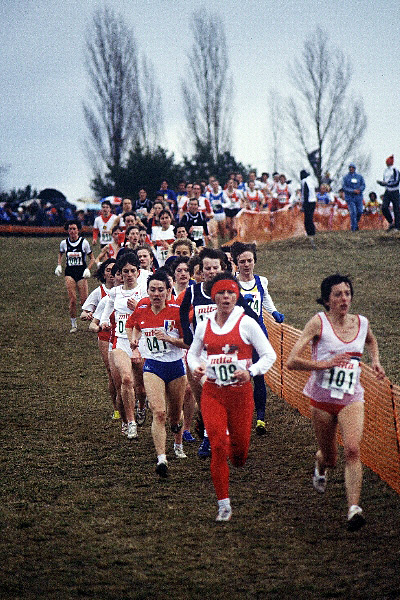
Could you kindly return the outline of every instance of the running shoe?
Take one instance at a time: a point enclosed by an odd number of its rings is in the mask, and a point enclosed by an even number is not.
[[[256,431],[257,435],[261,436],[266,434],[266,431],[265,422],[259,419],[257,421],[256,427]]]
[[[192,435],[190,431],[188,430],[184,430],[182,438],[184,442],[189,442],[187,443],[195,442],[196,440]]]
[[[119,420],[121,418],[120,415],[120,414],[118,410],[114,410],[112,417],[112,420]]]
[[[137,438],[137,425],[135,422],[131,421],[127,423],[127,435],[128,439],[132,439]]]
[[[204,437],[202,442],[199,448],[197,453],[199,458],[205,459],[211,456],[211,451],[209,439],[208,437]]]
[[[122,422],[121,431],[123,435],[127,435],[128,433],[128,424],[126,422]]]
[[[327,479],[327,475],[320,475],[318,467],[318,463],[316,463],[315,466],[313,477],[313,486],[316,491],[320,493],[324,493],[326,489]]]
[[[360,529],[365,525],[366,521],[362,513],[362,508],[357,505],[352,505],[348,512],[347,529],[352,532]]]
[[[143,407],[144,408],[140,408],[139,402],[137,400],[136,407],[136,422],[138,426],[142,426],[145,423],[147,410],[146,402]]]
[[[229,506],[229,508],[225,507],[220,507],[216,519],[217,522],[225,522],[230,520],[232,515],[232,510]]]
[[[74,326],[70,329],[70,333],[76,333],[78,330],[76,326]]]
[[[167,461],[161,461],[163,462],[159,462],[156,467],[156,472],[160,477],[161,478],[167,478],[168,476],[168,465]]]
[[[184,452],[182,447],[177,445],[174,445],[174,450],[176,457],[180,459],[184,459],[188,457],[187,456]]]

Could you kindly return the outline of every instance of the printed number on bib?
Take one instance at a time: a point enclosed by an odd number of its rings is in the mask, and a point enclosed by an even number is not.
[[[101,237],[102,238],[101,241],[102,244],[111,243],[112,241],[112,237],[111,233],[106,232],[102,232]]]
[[[71,266],[82,266],[83,264],[82,257],[82,253],[80,252],[68,252],[68,265]]]
[[[202,239],[203,235],[203,227],[201,226],[193,226],[193,228],[192,235],[194,240],[198,240]]]
[[[168,347],[166,342],[155,337],[156,336],[152,336],[150,337],[146,337],[147,346],[149,351],[153,354],[163,354],[167,352],[168,351]]]
[[[234,376],[235,371],[240,367],[236,355],[228,357],[225,353],[220,355],[209,355],[207,359],[207,365],[211,371],[216,384],[220,386],[231,385],[237,383],[236,379]]]
[[[117,327],[116,332],[117,330],[117,335],[121,336],[125,336],[126,332],[125,328],[128,315],[121,315],[123,316],[119,316],[116,322]]]
[[[344,393],[353,395],[355,390],[355,386],[357,379],[359,364],[358,360],[352,359],[347,362],[345,366],[336,366],[326,370],[324,372],[322,383],[322,387],[331,391],[331,397],[336,398],[343,398]]]

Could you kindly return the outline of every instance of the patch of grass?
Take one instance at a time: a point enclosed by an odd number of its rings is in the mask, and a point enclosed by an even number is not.
[[[400,504],[398,495],[366,468],[362,502],[368,522],[366,528],[352,535],[345,530],[345,506],[342,456],[330,479],[324,498],[314,493],[310,484],[315,445],[309,421],[279,399],[269,395],[267,414],[267,436],[252,438],[248,461],[243,469],[231,469],[232,522],[223,525],[215,523],[217,508],[207,462],[197,460],[197,444],[187,445],[188,461],[178,461],[171,457],[173,438],[167,435],[171,475],[167,481],[159,481],[154,473],[155,459],[148,419],[137,440],[129,443],[112,420],[106,378],[94,338],[82,324],[76,336],[71,336],[63,278],[54,277],[59,240],[28,238],[0,238],[3,330],[2,341],[2,429],[0,497],[0,598],[20,599],[93,598],[97,600],[146,599],[162,600],[176,596],[188,599],[397,598],[400,587],[399,558]],[[269,277],[271,295],[287,322],[301,329],[318,308],[315,302],[322,278],[337,270],[352,274],[355,286],[354,310],[367,315],[381,347],[382,361],[391,379],[399,384],[399,305],[398,292],[400,239],[379,232],[341,233],[317,235],[318,251],[310,250],[306,238],[274,243],[260,249],[256,271]]]

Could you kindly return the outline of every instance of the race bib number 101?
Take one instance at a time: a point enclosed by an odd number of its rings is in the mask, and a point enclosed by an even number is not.
[[[324,372],[322,383],[322,388],[330,390],[332,398],[343,398],[344,393],[353,395],[355,390],[359,368],[359,361],[356,359],[351,359],[342,366],[336,366],[326,370]]]

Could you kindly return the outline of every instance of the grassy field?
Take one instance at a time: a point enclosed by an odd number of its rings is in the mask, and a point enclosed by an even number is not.
[[[315,445],[309,421],[278,399],[270,395],[267,410],[267,437],[253,437],[246,467],[231,470],[232,522],[223,525],[215,524],[216,504],[207,462],[197,460],[197,444],[187,448],[188,461],[170,460],[171,477],[160,482],[154,472],[155,460],[150,431],[150,418],[131,444],[121,435],[119,425],[112,422],[104,370],[99,361],[95,338],[82,325],[75,336],[70,335],[63,279],[54,277],[59,239],[1,238],[2,319],[5,326],[2,337],[2,395],[0,597],[14,600],[95,598],[100,600],[181,598],[185,600],[253,599],[400,599],[400,500],[398,495],[366,468],[362,500],[368,526],[354,535],[346,532],[342,457],[323,498],[313,492],[310,481]],[[355,285],[354,309],[368,316],[380,344],[382,362],[392,382],[399,383],[399,301],[400,237],[376,232],[318,234],[318,250],[313,252],[303,238],[260,247],[257,271],[269,278],[271,295],[288,323],[300,328],[319,308],[315,302],[322,277],[338,270],[351,274]]]

